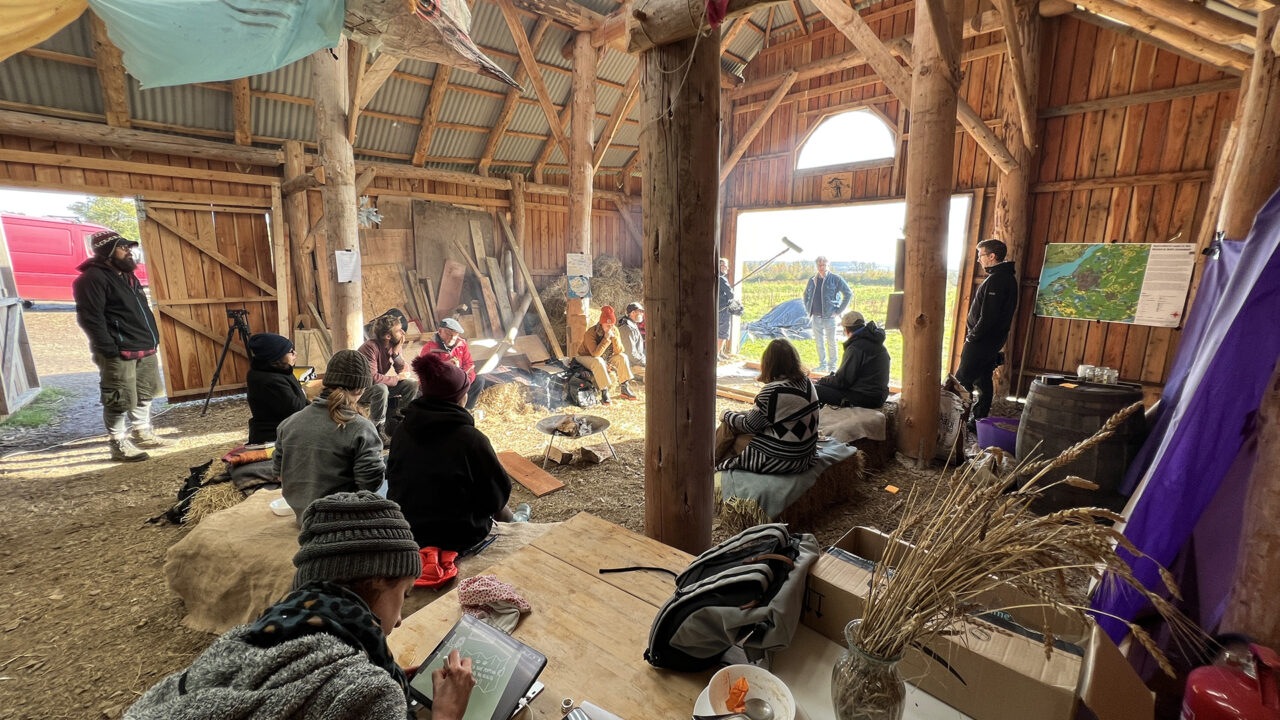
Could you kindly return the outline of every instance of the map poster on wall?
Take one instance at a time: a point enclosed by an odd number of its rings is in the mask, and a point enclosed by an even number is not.
[[[1053,243],[1047,246],[1036,299],[1035,314],[1045,317],[1091,320],[1168,327],[1180,325],[1195,261],[1195,245],[1166,243],[1152,244],[1124,243],[1101,244]]]

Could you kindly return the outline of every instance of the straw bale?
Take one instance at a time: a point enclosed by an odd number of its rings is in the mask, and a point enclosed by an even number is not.
[[[589,324],[597,323],[600,307],[611,305],[620,314],[629,302],[642,302],[644,294],[641,269],[624,267],[617,257],[607,254],[596,256],[593,264]],[[558,337],[564,337],[566,328],[567,278],[562,275],[541,291],[540,295],[545,310]],[[546,341],[543,329],[539,327],[536,332]],[[566,347],[565,351],[572,354],[574,349]]]

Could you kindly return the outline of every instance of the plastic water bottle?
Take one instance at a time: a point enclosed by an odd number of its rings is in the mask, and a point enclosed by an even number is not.
[[[531,506],[527,503],[520,503],[515,510],[513,514],[513,522],[528,522],[531,514]]]

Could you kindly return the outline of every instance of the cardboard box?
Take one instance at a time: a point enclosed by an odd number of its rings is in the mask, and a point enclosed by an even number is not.
[[[1001,613],[989,620],[957,626],[958,635],[936,638],[923,649],[909,649],[899,666],[905,680],[977,720],[1068,720],[1079,717],[1095,717],[1101,720],[1138,720],[1154,717],[1153,697],[1108,636],[1092,623],[1082,624],[1073,616],[1028,608]],[[838,643],[845,644],[844,627],[850,620],[862,617],[874,563],[884,556],[890,538],[871,528],[854,528],[819,558],[809,576],[802,623]],[[993,593],[983,604],[992,608],[1035,602],[1009,590]],[[1055,651],[1046,660],[1042,628],[1049,627],[1055,636]]]

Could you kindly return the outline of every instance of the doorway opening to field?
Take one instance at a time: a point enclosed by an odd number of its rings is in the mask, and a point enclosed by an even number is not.
[[[787,336],[796,346],[806,366],[816,368],[818,359],[802,297],[808,279],[815,273],[814,259],[824,255],[830,262],[832,271],[847,281],[854,296],[847,309],[856,310],[881,327],[885,324],[889,298],[894,289],[898,247],[905,223],[906,202],[895,201],[785,210],[743,211],[737,218],[735,278],[743,278],[785,248],[783,236],[803,250],[802,254],[791,250],[741,284],[737,291],[745,309],[741,318],[739,356],[756,361],[773,336]],[[942,358],[944,370],[949,368],[958,282],[963,261],[972,195],[956,195],[951,198],[947,243],[947,290]],[[888,330],[885,344],[891,356],[891,384],[900,385],[902,377],[903,343],[900,330]]]

